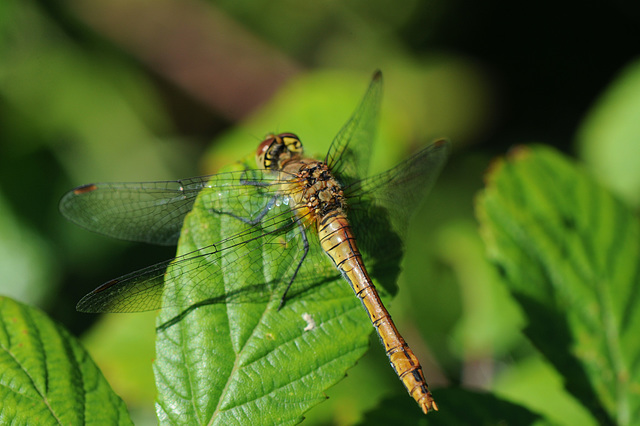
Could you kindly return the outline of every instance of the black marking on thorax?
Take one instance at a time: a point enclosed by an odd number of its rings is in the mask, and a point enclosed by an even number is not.
[[[324,162],[315,161],[313,162],[303,163],[297,174],[302,190],[301,203],[306,204],[307,208],[320,220],[327,215],[336,212],[344,214],[346,211],[346,204],[344,195],[341,186],[331,173],[328,167]]]

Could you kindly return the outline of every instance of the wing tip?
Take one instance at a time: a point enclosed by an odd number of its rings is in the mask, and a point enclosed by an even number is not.
[[[88,295],[84,297],[76,304],[76,310],[77,312],[86,313],[98,313],[96,310],[92,309],[92,307],[90,303],[88,303],[87,298]]]
[[[431,144],[435,148],[433,149],[443,150],[446,154],[448,156],[452,148],[452,146],[451,142],[447,139],[443,138],[438,139]]]

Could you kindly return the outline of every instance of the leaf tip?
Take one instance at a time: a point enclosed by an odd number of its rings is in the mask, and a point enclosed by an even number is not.
[[[485,186],[489,186],[489,185],[495,178],[495,177],[504,166],[505,160],[503,156],[498,156],[500,157],[493,158],[490,162],[484,174],[483,181],[484,179]]]
[[[532,150],[529,146],[523,145],[516,145],[515,147],[511,148],[507,154],[508,160],[512,161],[516,161],[521,160],[531,155]]]
[[[505,156],[499,156],[491,161],[485,173],[484,177],[485,185],[487,186],[494,181],[496,174],[497,176],[504,166],[506,162],[515,162],[523,160],[527,158],[532,154],[532,150],[529,146],[523,145],[517,145],[509,150]]]

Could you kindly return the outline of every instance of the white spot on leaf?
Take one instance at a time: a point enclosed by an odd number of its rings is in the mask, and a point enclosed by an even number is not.
[[[302,316],[303,320],[308,324],[304,327],[304,331],[308,331],[312,330],[317,327],[315,321],[310,314],[306,313],[305,312]]]

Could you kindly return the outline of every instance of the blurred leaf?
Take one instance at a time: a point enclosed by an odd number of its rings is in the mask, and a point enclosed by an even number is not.
[[[489,173],[487,187],[478,200],[477,211],[489,256],[503,275],[509,288],[520,304],[529,322],[524,332],[564,377],[567,389],[591,411],[601,424],[627,424],[640,416],[639,370],[640,360],[640,314],[638,292],[640,242],[638,220],[627,207],[616,200],[583,172],[553,150],[542,147],[522,148],[516,150],[508,159],[497,162]]]
[[[294,229],[249,243],[242,251],[228,250],[207,258],[207,262],[190,274],[181,274],[179,265],[170,266],[166,275],[173,284],[165,288],[163,308],[158,319],[159,328],[155,369],[158,392],[158,414],[161,423],[195,422],[215,424],[243,423],[248,424],[292,424],[300,422],[305,411],[326,399],[323,392],[344,377],[346,372],[366,351],[372,327],[358,300],[320,247],[315,234],[308,232],[310,251],[294,284],[301,284],[300,276],[314,277],[304,297],[296,297],[292,288],[282,309],[278,309],[284,289],[279,283],[287,283],[301,252],[301,239]],[[225,236],[247,231],[248,225],[228,215],[211,215],[211,211],[239,212],[251,205],[251,201],[227,197],[219,186],[220,194],[201,193],[185,222],[179,246],[178,255],[201,249]],[[252,303],[236,303],[224,296],[221,300],[211,300],[213,289],[224,286],[226,295],[237,295],[239,302],[247,302],[242,296],[249,296]],[[266,218],[275,217],[291,207],[284,205],[273,209]],[[215,277],[204,285],[191,285],[202,276]],[[256,299],[247,291],[262,291],[264,298]],[[222,270],[222,266],[230,263],[232,267]],[[184,310],[179,306],[193,306]]]
[[[155,136],[154,132],[166,132],[170,127],[159,98],[151,84],[140,71],[110,54],[79,46],[36,5],[29,2],[19,2],[11,24],[5,29],[10,43],[5,50],[0,66],[0,94],[5,102],[23,118],[31,129],[42,135],[37,143],[46,143],[73,178],[79,182],[89,180],[141,180],[141,171],[156,176],[169,176],[169,165],[175,165],[183,156],[176,145]],[[18,152],[27,151],[33,147],[22,144],[11,147]]]
[[[0,275],[3,279],[0,283],[0,294],[12,297],[24,302],[35,304],[45,303],[57,284],[57,271],[49,245],[32,229],[25,225],[10,209],[5,200],[3,193],[0,191],[0,252]]]
[[[0,297],[2,356],[0,369],[1,393],[2,403],[0,416],[6,424],[131,424],[125,404],[111,389],[99,370],[79,343],[62,328],[39,311],[6,298]]]
[[[351,44],[355,50],[358,42],[360,46],[375,44],[371,37],[372,29],[377,29],[376,33],[381,33],[397,41],[393,36],[392,29],[408,19],[415,9],[416,0],[401,0],[393,5],[383,1],[360,3],[355,2],[347,3],[336,2],[330,3],[302,3],[290,0],[276,1],[258,0],[249,7],[243,6],[237,2],[225,0],[216,2],[216,5],[243,22],[256,33],[283,49],[298,56],[307,57],[314,62],[314,58],[323,45],[340,41]],[[288,22],[286,26],[271,25],[268,23],[277,21]]]
[[[130,410],[147,408],[154,414],[152,407],[157,394],[153,375],[152,362],[155,357],[155,334],[153,325],[155,321],[156,312],[146,312],[133,315],[104,315],[98,321],[83,337],[82,342],[113,388],[127,403]]]
[[[443,228],[438,239],[438,244],[441,248],[441,255],[454,270],[462,288],[461,295],[464,305],[463,313],[454,333],[460,357],[469,361],[503,354],[511,348],[520,335],[519,330],[523,321],[514,301],[503,286],[499,285],[499,279],[495,275],[495,270],[491,268],[484,254],[484,250],[475,225],[470,221],[450,222]]]
[[[497,396],[519,404],[545,416],[553,424],[570,426],[575,425],[588,426],[597,424],[596,420],[591,415],[586,407],[582,405],[564,389],[562,377],[540,354],[537,354],[507,366],[498,373],[491,388],[492,392]]]
[[[636,206],[640,206],[640,168],[637,160],[640,156],[640,86],[640,60],[636,60],[624,69],[591,109],[578,132],[577,143],[582,156],[600,181],[626,200]]]
[[[490,394],[461,389],[439,389],[437,393],[440,411],[431,413],[426,416],[411,406],[411,399],[395,397],[383,401],[380,407],[368,413],[360,424],[365,425],[459,425],[463,424],[476,425],[485,425],[510,424],[525,425],[542,424],[542,417],[521,406],[501,399]]]

